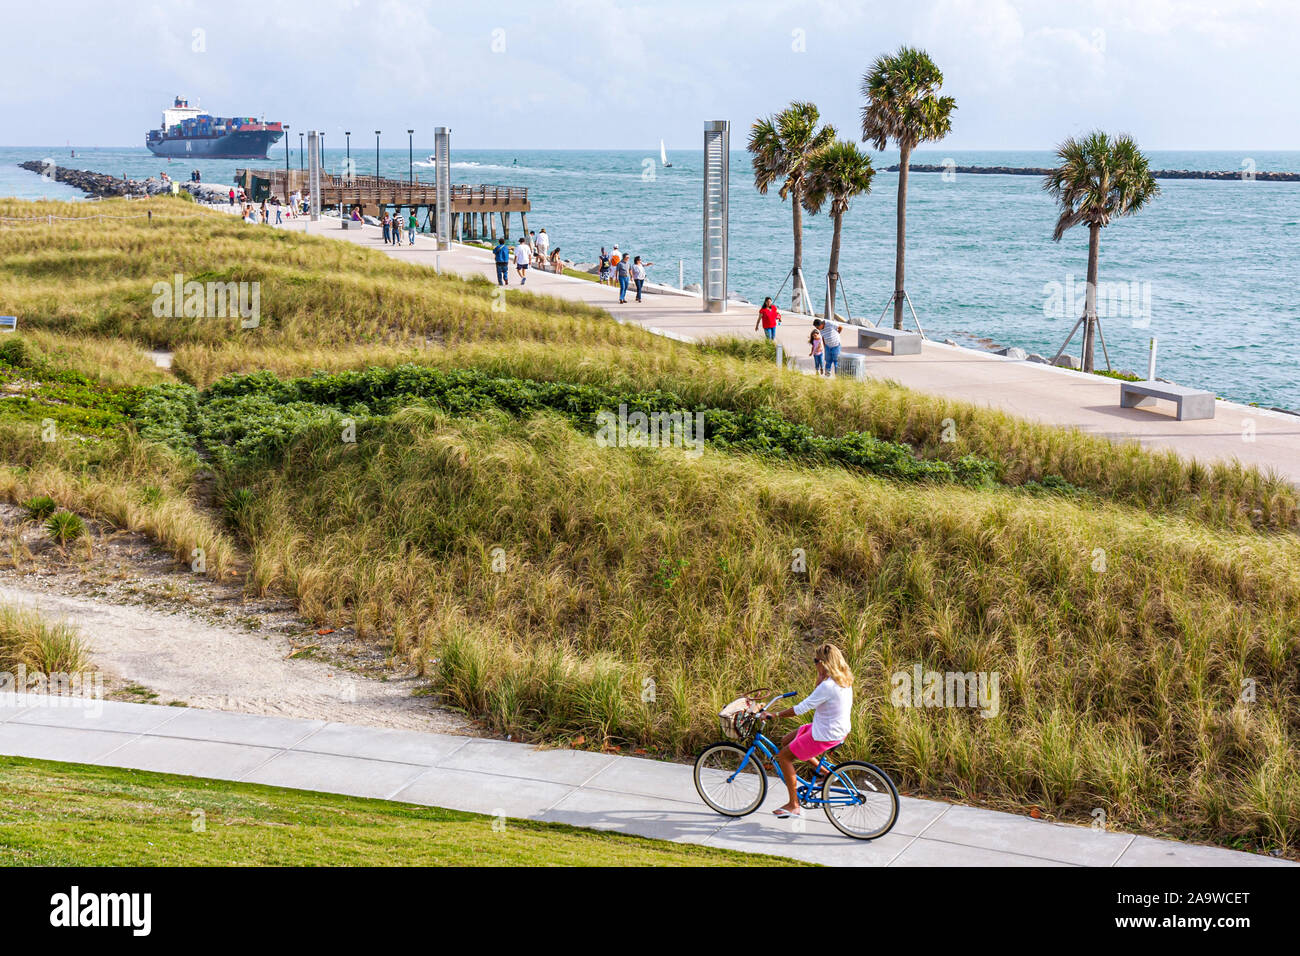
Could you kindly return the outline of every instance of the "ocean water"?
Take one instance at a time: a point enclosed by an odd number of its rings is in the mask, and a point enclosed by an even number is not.
[[[1162,193],[1148,209],[1105,228],[1101,239],[1102,327],[1113,366],[1145,374],[1149,338],[1158,337],[1158,375],[1242,401],[1300,411],[1300,182],[1161,180]],[[1034,176],[913,173],[908,204],[908,292],[927,335],[972,344],[1015,346],[1050,356],[1056,352],[1080,312],[1089,238],[1081,226],[1054,243],[1055,206]],[[457,149],[453,143],[453,177],[457,183],[526,186],[533,205],[528,226],[545,229],[567,259],[593,262],[603,244],[652,260],[651,279],[676,284],[681,263],[687,283],[700,281],[701,152],[671,150],[672,168],[660,168],[657,151],[519,151]],[[757,194],[739,130],[732,143],[729,286],[751,302],[777,293],[792,259],[791,211],[775,193]],[[873,193],[855,199],[845,220],[840,268],[852,316],[878,318],[892,290],[897,175],[883,170],[898,158],[888,152],[877,156]],[[0,196],[78,198],[79,192],[15,167],[20,160],[48,158],[66,166],[140,178],[164,171],[181,180],[197,165],[207,182],[229,183],[238,166],[284,164],[283,147],[266,163],[220,160],[166,162],[143,149],[80,149],[38,148],[0,149]],[[1148,154],[1154,168],[1228,170],[1300,170],[1300,152],[1156,152]],[[930,151],[915,153],[916,164],[1052,166],[1051,151]],[[825,214],[805,219],[804,271],[820,309],[832,227]],[[383,176],[432,178],[427,149],[417,150],[410,166],[407,150],[381,150],[378,163]],[[359,174],[374,173],[376,152],[358,143],[351,153]],[[345,150],[328,148],[326,168],[341,171]],[[300,162],[295,141],[289,162]],[[789,286],[778,304],[789,306]]]

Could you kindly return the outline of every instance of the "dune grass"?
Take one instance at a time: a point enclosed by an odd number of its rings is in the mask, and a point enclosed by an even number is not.
[[[0,865],[82,866],[808,866],[796,861],[518,819],[506,819],[385,801],[139,771],[0,757]]]
[[[63,623],[50,621],[34,610],[0,604],[0,672],[14,674],[21,666],[30,674],[77,674],[89,665],[88,647],[76,629]]]
[[[1112,824],[1254,846],[1294,846],[1300,821],[1300,786],[1294,741],[1300,710],[1295,674],[1300,608],[1300,553],[1287,538],[1216,531],[1119,507],[1009,490],[900,485],[827,467],[792,466],[708,451],[694,461],[673,450],[604,449],[557,417],[460,419],[415,409],[368,423],[351,446],[326,427],[298,439],[282,465],[239,475],[246,493],[237,525],[252,549],[252,578],[261,589],[287,588],[305,613],[323,623],[347,620],[432,677],[447,699],[503,732],[549,739],[583,737],[685,755],[717,735],[715,711],[745,687],[806,688],[812,644],[829,639],[843,646],[860,681],[851,750],[890,766],[908,788],[1011,808],[1034,804],[1081,821],[1101,806]],[[1000,674],[1000,712],[897,707],[890,700],[891,680],[919,663],[928,671]]]
[[[1205,465],[874,382],[820,380],[776,370],[761,344],[688,346],[615,323],[595,310],[512,292],[505,312],[493,311],[495,286],[438,275],[349,244],[262,229],[164,202],[151,225],[65,226],[59,246],[0,230],[0,296],[13,303],[43,360],[90,376],[87,358],[102,341],[112,361],[95,388],[122,393],[130,423],[43,443],[35,433],[40,406],[0,424],[0,496],[16,503],[46,493],[61,507],[151,533],[183,561],[200,545],[219,574],[240,573],[253,593],[284,592],[321,624],[349,624],[425,675],[442,699],[521,737],[615,743],[681,756],[716,735],[715,709],[748,686],[807,687],[809,647],[825,639],[844,646],[859,680],[852,751],[887,766],[907,789],[1016,810],[1031,804],[1084,823],[1101,807],[1112,825],[1250,848],[1293,851],[1300,842],[1300,685],[1300,492],[1287,482],[1235,464]],[[710,446],[698,459],[672,449],[602,448],[571,414],[553,407],[428,407],[426,399],[320,403],[270,378],[247,394],[261,411],[205,431],[199,423],[213,399],[241,386],[231,377],[267,369],[279,379],[405,365],[610,394],[663,390],[686,405],[805,429],[827,442],[857,433],[901,445],[909,459],[953,464],[970,455],[991,462],[995,481],[976,486],[888,478],[826,461]],[[262,282],[261,327],[152,316],[149,287],[176,272]],[[889,695],[895,673],[923,670],[1000,675],[999,711],[894,706]],[[175,348],[176,385],[133,363],[130,351],[148,346]],[[257,455],[222,453],[257,427],[268,440]],[[341,416],[353,418],[355,442],[340,439]]]

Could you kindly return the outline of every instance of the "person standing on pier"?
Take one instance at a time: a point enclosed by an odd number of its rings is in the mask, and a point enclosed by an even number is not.
[[[526,284],[527,271],[532,257],[532,251],[527,239],[528,238],[522,235],[515,250],[515,257],[516,269],[521,281],[521,285]]]
[[[501,237],[494,250],[498,286],[509,286],[508,276],[510,257],[510,249],[509,244],[505,237]]]
[[[643,264],[640,256],[636,256],[633,260],[631,271],[632,279],[635,285],[636,291],[636,296],[635,301],[639,303],[642,302],[642,294],[646,273],[645,265]]]
[[[630,263],[627,256],[618,257],[616,268],[620,297],[619,304],[625,304],[629,286],[630,278]]]

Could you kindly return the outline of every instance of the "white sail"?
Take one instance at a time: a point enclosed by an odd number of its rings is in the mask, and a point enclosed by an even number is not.
[[[661,155],[661,164],[664,166],[669,166],[668,162],[665,145],[663,140],[661,139],[660,149]]]

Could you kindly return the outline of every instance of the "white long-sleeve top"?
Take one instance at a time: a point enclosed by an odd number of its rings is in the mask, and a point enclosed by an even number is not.
[[[809,696],[791,708],[796,715],[801,715],[811,710],[815,710],[811,731],[813,739],[822,742],[842,741],[849,735],[853,695],[852,687],[842,687],[829,677],[818,685]]]

